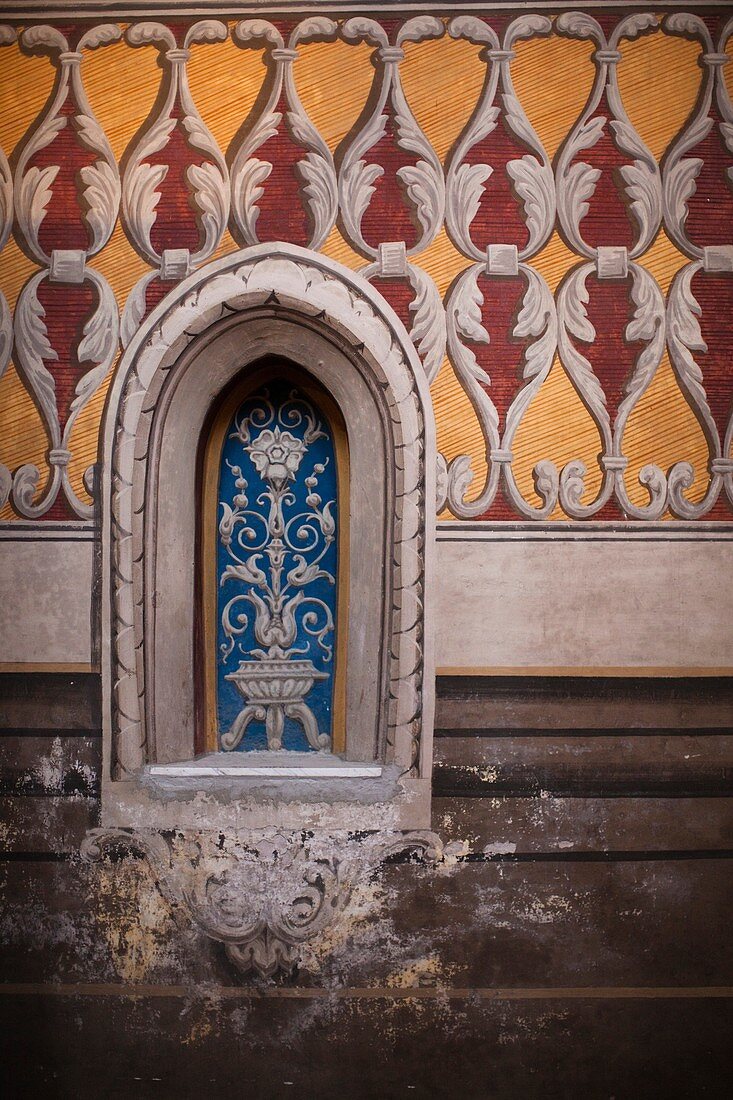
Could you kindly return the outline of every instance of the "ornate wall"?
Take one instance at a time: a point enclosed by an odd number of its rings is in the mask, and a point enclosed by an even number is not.
[[[730,519],[732,498],[730,345],[733,322],[732,64],[724,51],[733,29],[724,5],[694,12],[510,14],[498,9],[469,15],[394,13],[333,19],[331,15],[122,22],[31,22],[3,26],[0,143],[11,164],[0,158],[0,464],[3,520],[88,518],[101,410],[119,352],[150,309],[191,269],[244,245],[277,239],[311,246],[367,275],[411,330],[431,382],[443,461],[439,507],[446,518]]]
[[[0,24],[0,223],[0,1057],[9,1096],[268,1096],[477,1098],[728,1097],[733,989],[730,927],[733,593],[730,583],[733,132],[730,5],[587,3],[585,13],[517,6],[372,4],[369,16],[327,3],[246,4],[158,7],[148,19],[137,4],[10,0]],[[190,804],[198,836],[170,800],[167,830],[99,839],[107,798],[99,640],[103,543],[92,493],[103,407],[122,351],[145,316],[189,274],[258,240],[310,246],[369,278],[410,330],[430,379],[442,455],[433,614],[438,671],[430,829],[419,835],[379,838],[393,817],[326,838],[287,817],[253,839],[234,799],[220,828],[201,789]],[[156,653],[159,674],[183,637],[173,626]],[[129,640],[129,667],[139,668],[139,639]]]

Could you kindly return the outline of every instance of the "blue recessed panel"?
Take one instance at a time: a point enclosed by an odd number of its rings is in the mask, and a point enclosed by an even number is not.
[[[337,471],[332,427],[314,399],[287,380],[274,380],[242,401],[227,429],[221,455],[217,520],[217,709],[220,747],[226,751],[277,748],[300,751],[330,748],[334,683],[337,580]]]

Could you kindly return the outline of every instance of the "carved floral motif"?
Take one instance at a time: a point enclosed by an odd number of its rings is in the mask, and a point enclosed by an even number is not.
[[[386,832],[357,837],[351,834],[296,834],[273,830],[242,834],[226,840],[218,833],[167,837],[153,831],[100,829],[89,832],[82,845],[82,858],[94,864],[112,850],[142,853],[152,869],[160,892],[173,906],[182,908],[207,937],[224,945],[227,956],[241,974],[269,980],[279,973],[290,974],[298,966],[303,947],[336,926],[347,912],[355,887],[366,882],[390,857],[401,856],[434,863],[450,856],[434,832]]]

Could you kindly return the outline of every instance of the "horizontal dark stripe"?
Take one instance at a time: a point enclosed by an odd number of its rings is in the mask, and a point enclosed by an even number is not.
[[[458,857],[457,862],[468,864],[499,863],[538,863],[557,862],[568,863],[591,862],[641,862],[652,861],[656,862],[694,860],[733,860],[733,849],[685,849],[679,850],[647,849],[643,850],[603,850],[489,853],[483,852],[472,853]],[[385,862],[390,864],[425,863],[424,858],[406,852],[389,857]]]
[[[22,737],[75,738],[81,737],[91,739],[101,739],[102,735],[101,729],[41,727],[0,727],[0,738],[5,737]]]
[[[618,986],[540,987],[452,987],[438,981],[435,985],[358,987],[267,985],[262,983],[230,986],[207,984],[204,993],[217,999],[256,1000],[268,999],[287,1000],[347,1000],[356,999],[379,1000],[480,1000],[503,1001],[570,1000],[626,1000],[733,999],[733,986],[704,986],[630,987]],[[191,985],[156,985],[145,983],[5,983],[0,983],[0,996],[75,997],[133,999],[192,999]]]
[[[90,783],[73,775],[67,775],[63,787],[46,787],[40,782],[25,782],[22,778],[14,782],[4,782],[0,780],[0,798],[7,799],[99,799],[100,789],[99,781]]]
[[[502,675],[445,675],[436,677],[436,691],[438,699],[461,699],[475,697],[529,696],[535,698],[626,698],[632,693],[645,700],[674,701],[698,700],[702,698],[733,698],[733,676],[687,677],[644,677],[517,675],[510,676]]]
[[[544,797],[548,798],[609,799],[658,798],[662,799],[733,798],[733,785],[729,779],[716,785],[708,780],[697,783],[693,781],[662,783],[651,781],[647,783],[635,781],[615,783],[611,781],[590,785],[586,782],[574,782],[560,783],[555,781],[544,784],[519,784],[515,781],[496,782],[479,785],[472,785],[453,782],[442,782],[434,776],[433,797],[449,799],[490,799],[495,797],[524,799]]]
[[[614,738],[655,736],[676,737],[686,737],[729,736],[733,735],[733,726],[691,727],[626,727],[586,728],[529,728],[525,727],[503,728],[499,727],[471,728],[436,728],[433,735],[437,738],[482,738],[491,739],[523,737],[552,738],[586,738],[603,737]]]
[[[15,851],[17,852],[0,852],[0,863],[24,863],[22,862],[37,863],[68,862],[77,857],[77,853],[71,851],[67,852],[58,851],[40,852],[30,851],[32,852]]]
[[[733,849],[703,849],[673,850],[655,849],[651,850],[605,850],[491,853],[477,852],[458,857],[457,862],[465,864],[506,863],[537,863],[558,862],[567,863],[590,862],[653,862],[697,860],[733,860]],[[77,851],[51,851],[47,852],[0,852],[0,863],[35,863],[68,862],[79,859]],[[405,852],[387,858],[384,863],[388,865],[401,864],[427,864],[427,860],[413,853]],[[130,853],[133,858],[138,858],[135,853]]]

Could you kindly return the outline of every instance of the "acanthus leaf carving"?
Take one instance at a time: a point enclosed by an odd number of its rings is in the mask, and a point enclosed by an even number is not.
[[[586,280],[593,271],[593,264],[582,264],[573,270],[560,288],[557,305],[559,322],[558,347],[562,363],[578,393],[594,419],[603,440],[603,482],[597,498],[591,504],[584,504],[586,466],[580,459],[569,462],[563,470],[560,480],[560,504],[570,516],[578,519],[593,516],[615,494],[624,512],[635,519],[657,520],[663,514],[667,498],[667,484],[663,472],[654,466],[644,466],[639,479],[649,492],[650,502],[643,506],[635,505],[628,496],[623,476],[626,464],[622,449],[625,427],[632,410],[651,383],[664,351],[664,306],[661,291],[649,273],[635,264],[628,265],[631,282],[630,295],[634,310],[625,330],[626,342],[642,341],[644,344],[622,389],[622,397],[612,426],[604,391],[586,355],[576,346],[571,336],[589,346],[597,340],[595,330],[587,315],[586,307],[589,297]]]
[[[656,27],[658,23],[657,16],[645,13],[626,17],[619,22],[608,39],[597,21],[584,13],[575,12],[562,15],[555,22],[555,31],[568,37],[592,39],[599,48],[593,56],[596,72],[590,98],[580,118],[561,148],[556,167],[558,210],[562,227],[572,246],[582,256],[590,258],[596,254],[596,248],[584,241],[581,224],[588,212],[602,170],[583,162],[573,163],[580,152],[594,147],[602,138],[607,125],[615,147],[622,156],[631,158],[631,162],[620,167],[619,175],[635,226],[634,239],[630,249],[631,258],[639,256],[651,245],[658,230],[662,215],[662,187],[657,163],[633,126],[625,109],[619,89],[617,67],[621,57],[618,47],[621,38],[634,38]],[[610,116],[595,113],[601,108],[605,96]]]
[[[216,20],[200,20],[187,29],[184,48],[178,49],[173,31],[165,25],[151,22],[131,24],[125,32],[126,41],[133,46],[154,45],[161,51],[164,71],[159,111],[134,140],[123,178],[123,217],[133,244],[148,263],[162,269],[164,251],[178,247],[174,239],[155,248],[151,237],[161,196],[160,187],[169,176],[171,165],[166,159],[166,150],[175,130],[182,134],[192,161],[185,167],[181,185],[191,192],[199,236],[198,246],[190,250],[189,266],[195,266],[207,259],[216,249],[225,231],[229,213],[229,176],[221,151],[195,105],[188,86],[187,67],[190,44],[224,42],[229,34],[226,25]]]
[[[705,247],[690,237],[688,229],[689,203],[696,192],[698,179],[704,164],[702,157],[690,155],[707,138],[713,126],[717,125],[720,137],[729,153],[733,154],[733,107],[724,76],[725,48],[733,26],[733,20],[729,20],[720,32],[717,52],[709,28],[699,16],[689,13],[673,13],[665,17],[663,27],[668,32],[698,39],[704,49],[699,60],[704,73],[701,90],[693,117],[680,132],[668,150],[664,160],[663,185],[663,208],[665,228],[676,245],[691,259],[702,259]],[[733,165],[725,171],[729,181],[733,182]],[[713,109],[716,104],[718,109],[717,118]]]
[[[0,146],[0,250],[5,246],[12,228],[13,218],[13,190],[12,175],[9,163],[4,150]],[[0,46],[13,44],[16,40],[17,36],[15,29],[8,25],[0,24]],[[0,348],[0,363],[1,365],[3,352]],[[0,319],[4,316],[0,307]],[[3,365],[0,369],[0,377],[4,368]]]
[[[699,321],[702,311],[692,289],[692,279],[702,268],[701,261],[694,261],[684,266],[676,275],[669,292],[667,307],[667,340],[672,364],[678,380],[704,432],[712,461],[722,456],[720,435],[709,405],[702,370],[695,358],[694,352],[706,352],[708,348],[703,338]],[[707,490],[702,500],[694,504],[686,498],[684,491],[692,486],[695,479],[694,469],[689,462],[677,462],[669,472],[669,492],[670,506],[679,517],[690,520],[698,519],[711,509],[719,494],[723,481],[720,475],[713,473]]]
[[[481,162],[472,165],[467,159],[473,150],[489,136],[503,118],[507,128],[526,151],[522,156],[509,160],[504,168],[522,205],[522,216],[529,236],[519,254],[519,259],[525,259],[540,249],[552,231],[555,214],[555,186],[549,160],[514,90],[511,76],[512,46],[520,38],[549,33],[552,27],[548,19],[538,16],[520,17],[512,22],[505,32],[502,50],[493,30],[476,18],[459,16],[449,23],[449,32],[454,39],[464,37],[473,42],[486,42],[490,48],[484,54],[489,70],[480,99],[457,142],[446,169],[446,223],[449,234],[466,256],[478,260],[485,254],[485,246],[476,244],[471,236],[471,226],[479,210],[486,184],[495,171],[495,165]]]
[[[260,115],[250,122],[244,138],[232,161],[232,201],[235,220],[245,244],[259,244],[257,224],[260,213],[259,203],[265,194],[265,181],[270,177],[273,167],[263,146],[271,139],[279,136],[282,122],[290,139],[303,153],[296,164],[296,174],[300,184],[299,196],[310,221],[307,244],[315,250],[322,245],[335,221],[337,213],[337,188],[335,167],[330,150],[307,114],[298,94],[292,70],[298,56],[296,45],[312,40],[333,37],[337,28],[335,22],[327,18],[312,17],[298,23],[291,31],[286,49],[281,33],[265,20],[245,20],[235,28],[235,38],[244,43],[263,41],[270,46],[274,71]]]
[[[373,56],[376,70],[368,114],[353,139],[348,139],[342,152],[338,184],[340,208],[345,233],[352,246],[369,257],[376,258],[379,247],[363,238],[362,221],[374,197],[376,181],[385,175],[385,165],[369,161],[368,155],[387,134],[388,121],[392,118],[395,148],[415,163],[402,165],[394,172],[418,224],[416,240],[406,249],[408,257],[417,253],[432,243],[440,228],[445,210],[445,184],[440,160],[418,123],[404,95],[399,68],[404,55],[401,44],[442,35],[445,29],[442,22],[430,16],[419,16],[407,21],[398,32],[396,45],[391,47],[385,31],[371,20],[357,17],[347,20],[341,28],[342,37],[351,43],[364,39],[379,47]]]
[[[5,295],[0,290],[0,378],[1,380],[10,360],[13,343],[13,326],[11,312]]]
[[[410,332],[410,337],[415,345],[424,367],[429,382],[434,381],[440,369],[445,355],[446,345],[446,327],[445,312],[439,292],[433,280],[422,269],[408,264],[408,277],[415,293],[415,299],[410,308],[413,313],[413,322]]]
[[[94,515],[94,506],[79,499],[71,483],[68,468],[71,459],[70,438],[74,424],[80,412],[98,389],[112,365],[117,351],[118,331],[118,310],[112,289],[100,274],[87,267],[83,276],[95,286],[98,297],[97,307],[85,325],[76,355],[80,362],[91,362],[95,365],[79,379],[62,429],[57,403],[54,377],[43,362],[58,360],[58,354],[50,345],[44,320],[45,312],[36,292],[48,274],[42,271],[32,278],[23,290],[17,304],[14,321],[15,345],[19,368],[42,413],[49,437],[52,474],[41,499],[34,500],[41,479],[40,470],[31,464],[23,465],[14,476],[12,493],[14,506],[25,517],[35,519],[47,512],[62,490],[77,517],[88,519]]]
[[[98,253],[111,236],[117,216],[121,194],[120,182],[118,173],[110,167],[108,162],[100,160],[93,165],[80,169],[80,177],[85,186],[83,197],[86,206],[85,219],[92,233],[92,238],[89,250],[90,254]]]
[[[122,312],[120,326],[120,339],[123,349],[127,347],[134,336],[147,311],[146,296],[147,289],[150,284],[157,276],[156,271],[146,273],[134,286],[127,297]]]
[[[531,505],[519,491],[511,466],[511,445],[525,411],[550,371],[557,341],[557,326],[554,303],[549,288],[537,271],[522,263],[517,271],[526,284],[521,305],[512,333],[514,338],[527,340],[524,356],[523,384],[509,406],[501,436],[498,412],[486,388],[492,381],[463,341],[488,343],[490,338],[484,324],[482,312],[484,297],[477,282],[484,265],[475,264],[460,277],[447,303],[449,356],[456,373],[474,408],[487,443],[487,477],[481,492],[469,501],[466,494],[474,478],[468,455],[457,456],[448,467],[447,505],[457,518],[470,518],[484,514],[493,502],[503,474],[508,495],[513,507],[525,518],[545,519],[557,503],[559,477],[553,464],[549,460],[537,465],[536,486],[543,503],[539,509]]]
[[[41,169],[31,163],[38,153],[50,146],[71,121],[80,146],[98,155],[96,162],[79,168],[78,177],[81,183],[82,218],[91,234],[85,252],[90,255],[99,251],[110,237],[117,217],[120,198],[120,187],[117,163],[108,140],[93,111],[86,94],[81,74],[83,48],[94,49],[119,39],[122,31],[116,24],[102,24],[82,36],[77,51],[69,52],[66,38],[52,27],[31,27],[23,32],[22,43],[28,49],[48,49],[57,69],[57,79],[52,99],[22,149],[15,171],[16,206],[19,229],[34,256],[42,264],[51,263],[47,248],[40,246],[39,230],[53,196],[53,186],[61,165],[47,165]],[[74,110],[70,115],[62,113],[69,100]]]
[[[153,875],[156,886],[171,905],[182,910],[207,937],[222,944],[228,958],[241,974],[269,981],[279,973],[290,974],[302,960],[310,944],[317,947],[319,937],[335,929],[346,912],[356,888],[370,879],[390,857],[401,856],[428,863],[453,862],[463,854],[443,845],[438,835],[427,831],[371,833],[361,836],[343,833],[291,833],[273,829],[238,834],[234,837],[198,832],[166,838],[152,830],[92,829],[81,844],[82,860],[97,864],[113,851],[144,855]]]
[[[14,314],[14,327],[15,343],[20,369],[40,407],[49,433],[52,447],[60,445],[60,429],[54,378],[43,362],[58,360],[58,354],[51,346],[48,339],[48,331],[44,320],[45,312],[37,293],[39,285],[46,277],[45,272],[39,272],[26,284],[19,297]]]

